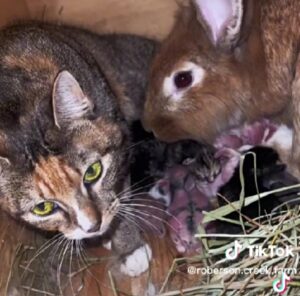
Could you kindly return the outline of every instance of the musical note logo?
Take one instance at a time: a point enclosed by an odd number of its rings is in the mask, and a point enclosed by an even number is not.
[[[273,287],[274,291],[279,293],[280,295],[284,294],[287,289],[288,285],[288,283],[291,279],[290,278],[287,274],[283,272],[281,276],[281,278],[277,279],[276,278],[273,282]]]
[[[234,247],[232,248],[227,249],[225,253],[227,259],[232,260],[236,259],[238,256],[242,248],[242,245],[237,241],[234,242]]]

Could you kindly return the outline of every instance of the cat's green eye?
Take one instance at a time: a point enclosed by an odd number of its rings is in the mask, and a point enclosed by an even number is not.
[[[35,206],[32,211],[35,215],[42,216],[47,216],[53,213],[58,207],[55,202],[50,201],[46,201],[41,203],[40,203]]]
[[[84,179],[83,180],[85,184],[90,184],[96,182],[100,177],[102,173],[102,166],[100,161],[98,161],[96,162],[90,166],[89,166],[84,175]]]

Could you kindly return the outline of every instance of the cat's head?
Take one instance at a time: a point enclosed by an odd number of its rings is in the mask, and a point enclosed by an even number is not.
[[[70,239],[80,239],[97,236],[106,232],[115,216],[120,202],[120,197],[127,188],[128,175],[128,133],[126,125],[122,120],[116,120],[103,116],[93,116],[94,103],[83,91],[78,82],[70,72],[63,71],[58,74],[52,87],[52,101],[50,94],[48,102],[37,102],[21,105],[19,110],[10,110],[9,104],[2,106],[2,114],[17,114],[13,124],[5,126],[4,120],[0,129],[0,203],[1,207],[15,217],[43,230],[60,232]]]

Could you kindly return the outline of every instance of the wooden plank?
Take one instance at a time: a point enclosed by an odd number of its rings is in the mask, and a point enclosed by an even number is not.
[[[161,37],[165,36],[173,22],[178,3],[174,0],[145,0],[141,1],[131,0],[90,0],[86,1],[76,0],[27,0],[27,4],[31,18],[48,20],[83,26],[92,30],[99,32],[129,32],[143,35],[145,34],[152,37]]]
[[[17,222],[2,212],[0,212],[0,256],[1,260],[0,275],[0,295],[6,295],[6,291],[8,287],[9,280],[12,276],[12,266],[14,262],[16,255],[18,247],[23,243],[25,244],[33,239],[33,233]]]
[[[29,18],[29,14],[27,6],[25,1],[21,0],[0,0],[0,26],[7,25],[5,24],[11,23],[17,20]]]

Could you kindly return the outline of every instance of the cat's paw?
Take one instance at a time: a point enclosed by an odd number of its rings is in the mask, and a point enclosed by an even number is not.
[[[138,276],[149,269],[149,263],[152,258],[152,251],[148,244],[145,244],[139,248],[134,251],[133,253],[126,257],[125,262],[121,264],[121,265],[120,269],[122,273],[132,277],[134,277]]]

